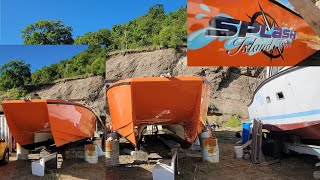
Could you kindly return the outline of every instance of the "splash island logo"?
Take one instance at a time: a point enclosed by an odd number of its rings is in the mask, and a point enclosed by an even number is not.
[[[226,14],[220,14],[214,17],[209,20],[209,26],[196,31],[188,35],[188,49],[194,50],[202,48],[208,45],[210,42],[218,40],[224,43],[224,47],[228,56],[234,56],[240,53],[252,56],[258,53],[263,53],[271,59],[278,58],[282,58],[284,61],[283,53],[285,49],[291,47],[293,40],[297,39],[297,33],[294,29],[294,27],[288,27],[288,25],[284,23],[280,26],[273,17],[264,11],[259,3],[258,3],[260,10],[251,16],[247,15],[249,21],[244,21],[236,19]],[[199,5],[204,11],[211,12],[209,8],[204,4]],[[209,16],[205,14],[197,14],[194,18],[199,19]]]

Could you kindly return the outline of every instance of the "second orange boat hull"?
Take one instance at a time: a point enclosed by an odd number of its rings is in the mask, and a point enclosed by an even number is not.
[[[4,111],[10,131],[17,142],[22,146],[29,146],[35,143],[35,133],[51,133],[56,147],[58,147],[83,139],[93,137],[96,123],[96,116],[92,111],[79,104],[66,101],[54,100],[20,100],[16,101],[5,101],[2,103]]]

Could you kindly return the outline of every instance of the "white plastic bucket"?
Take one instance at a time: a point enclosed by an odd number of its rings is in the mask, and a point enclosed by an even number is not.
[[[242,158],[243,156],[243,147],[241,146],[234,146],[234,149],[236,158]]]

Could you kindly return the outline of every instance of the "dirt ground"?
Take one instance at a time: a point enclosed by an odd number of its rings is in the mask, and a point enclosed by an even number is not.
[[[46,173],[44,178],[33,176],[31,173],[31,161],[26,161],[16,160],[16,157],[10,157],[10,161],[8,165],[0,166],[0,180],[13,179],[31,180],[46,179],[50,180],[61,179],[75,180],[82,179],[88,179],[93,180],[104,179],[106,176],[104,159],[102,158],[99,159],[99,163],[94,165],[88,163],[84,163],[83,160],[79,159],[68,160],[64,161],[62,169],[57,170],[53,168],[53,164],[46,163]]]
[[[188,157],[180,158],[179,161],[179,169],[180,175],[176,176],[178,180],[215,179],[293,179],[313,179],[313,172],[319,170],[315,167],[315,163],[319,162],[316,157],[303,155],[293,154],[289,156],[284,156],[280,162],[270,165],[257,165],[253,164],[248,160],[234,158],[233,146],[238,139],[232,137],[233,132],[229,133],[224,132],[219,134],[220,163],[215,164],[205,163],[201,162],[201,158]],[[83,160],[69,160],[64,162],[62,169],[56,170],[51,167],[46,168],[46,175],[44,179],[90,179],[88,180],[104,179],[117,180],[115,179],[132,180],[137,179],[142,180],[152,179],[152,174],[151,172],[159,157],[157,154],[150,154],[151,159],[146,163],[135,163],[133,159],[130,155],[120,155],[120,167],[112,168],[106,168],[105,163],[103,158],[99,159],[99,164],[93,165],[83,162]],[[42,179],[31,175],[31,163],[27,161],[16,161],[15,157],[11,157],[8,165],[4,166],[0,166],[0,179],[22,179],[31,180]]]
[[[179,169],[180,175],[177,176],[176,180],[203,180],[219,179],[223,180],[228,179],[246,180],[251,179],[303,179],[313,179],[313,172],[319,170],[315,166],[315,164],[320,161],[315,157],[306,155],[292,154],[284,157],[277,163],[270,165],[256,165],[251,163],[251,161],[243,159],[235,159],[233,148],[235,144],[240,139],[234,138],[235,132],[221,132],[217,134],[219,138],[220,162],[216,164],[203,163],[200,158],[189,157],[179,158]],[[156,162],[149,162],[149,164],[144,164],[140,165],[136,164],[132,164],[133,160],[128,156],[126,157],[122,157],[121,161],[122,163],[121,167],[110,169],[106,172],[111,175],[110,177],[128,180],[133,179],[152,179],[151,171]],[[269,162],[273,161],[272,157],[265,157]]]

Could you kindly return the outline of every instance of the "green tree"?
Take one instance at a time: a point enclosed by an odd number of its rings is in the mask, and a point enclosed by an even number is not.
[[[15,60],[13,61],[11,61],[4,65],[0,67],[0,89],[5,91],[9,89],[21,87],[30,83],[31,72],[30,71],[30,65],[23,62],[24,61],[19,61]]]
[[[31,77],[32,81],[32,84],[44,84],[52,82],[55,80],[60,79],[62,76],[60,72],[59,71],[59,64],[52,64],[52,65],[44,67],[43,68],[32,73]]]
[[[186,29],[187,23],[186,25],[187,18],[186,20],[187,14],[186,8],[179,8],[178,10],[167,15],[166,19],[164,20],[162,24],[163,28],[160,33],[160,41],[162,46],[167,47],[176,48],[186,43],[187,39],[186,33],[187,35]]]
[[[117,50],[130,49],[134,49],[144,47],[157,47],[159,46],[176,48],[186,43],[187,37],[186,33],[187,19],[187,11],[186,7],[179,8],[177,11],[166,14],[165,13],[163,5],[158,4],[149,8],[148,13],[133,20],[125,24],[121,25],[116,25],[112,27],[111,32],[111,41],[112,43],[108,49],[112,51]]]
[[[52,45],[63,44],[73,44],[74,41],[72,37],[72,28],[69,26],[65,26],[62,21],[58,20],[41,20],[33,24],[29,25],[22,31],[21,36],[24,40],[23,44],[48,44]]]
[[[78,36],[75,40],[75,44],[93,45],[106,45],[107,47],[111,45],[112,44],[111,39],[111,34],[110,30],[104,28],[102,29],[101,29],[96,32],[92,32],[86,33],[82,36]]]
[[[121,25],[114,25],[112,28],[111,32],[111,36],[113,44],[108,48],[111,50],[121,50],[125,48],[125,39],[126,41],[124,33],[125,31],[125,27]]]

